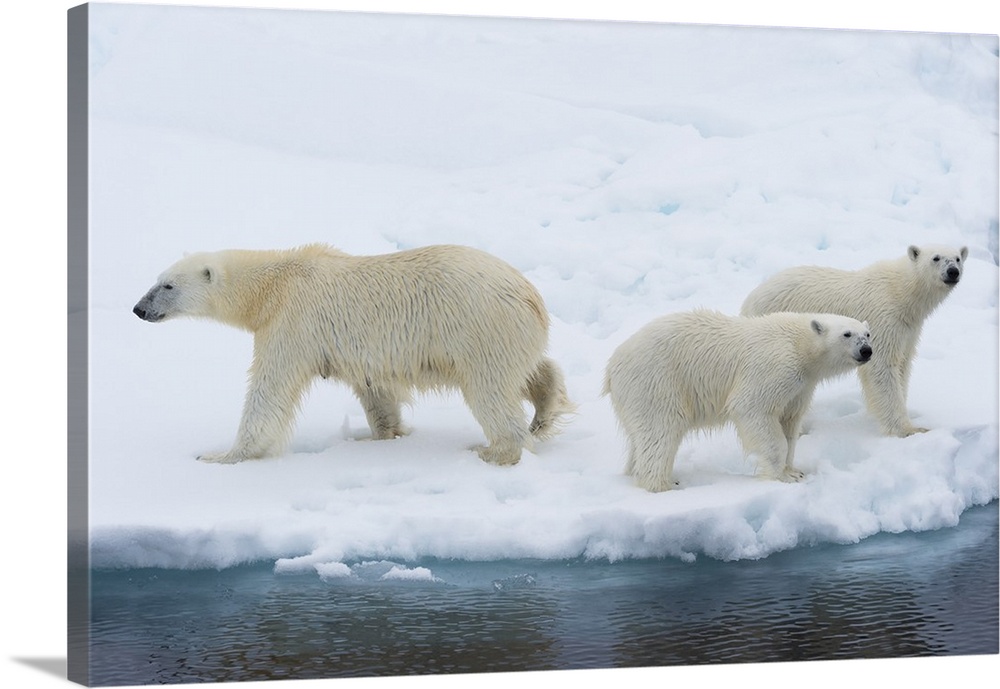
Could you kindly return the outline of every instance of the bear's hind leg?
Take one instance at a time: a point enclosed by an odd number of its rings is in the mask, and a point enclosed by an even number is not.
[[[372,439],[377,440],[393,439],[408,434],[401,421],[401,396],[395,391],[380,387],[366,386],[354,386],[354,391],[362,405],[368,422],[372,432]]]
[[[663,492],[674,488],[675,484],[672,478],[673,466],[683,435],[666,429],[632,431],[628,435],[628,447],[629,457],[626,467],[626,474],[632,476],[639,487],[651,492]]]
[[[516,396],[506,396],[498,392],[479,392],[463,389],[465,400],[473,415],[481,426],[489,442],[489,446],[478,446],[474,448],[485,462],[498,465],[513,465],[519,462],[522,450],[529,441],[530,437],[528,433],[520,398]]]
[[[545,356],[526,383],[525,398],[532,403],[535,409],[534,417],[529,426],[529,432],[539,440],[545,440],[560,432],[560,416],[575,413],[576,406],[569,400],[562,372],[554,361]]]

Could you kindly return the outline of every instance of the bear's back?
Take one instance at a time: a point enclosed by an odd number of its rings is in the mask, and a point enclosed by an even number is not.
[[[880,262],[855,271],[816,266],[803,266],[787,269],[775,274],[756,287],[745,299],[741,308],[741,316],[758,316],[780,312],[819,313],[835,313],[861,320],[874,319],[873,310],[881,310],[881,305],[886,301],[885,294],[897,280],[895,276],[900,270],[899,260]]]
[[[301,304],[300,312],[291,311],[278,329],[304,332],[333,370],[342,371],[347,378],[395,379],[422,387],[470,378],[484,367],[516,371],[522,382],[543,354],[548,338],[548,317],[540,296],[527,279],[506,263],[486,253],[460,246],[433,246],[381,255],[365,256],[317,252],[295,282],[296,297],[290,301]]]

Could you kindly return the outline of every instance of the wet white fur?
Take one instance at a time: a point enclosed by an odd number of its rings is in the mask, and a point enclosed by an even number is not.
[[[794,451],[802,420],[819,381],[858,367],[868,341],[866,324],[850,318],[827,314],[778,314],[754,318],[731,317],[713,311],[702,310],[664,316],[643,327],[615,350],[607,365],[604,392],[608,394],[629,446],[625,473],[633,477],[639,486],[651,491],[671,490],[673,463],[682,438],[691,430],[715,428],[729,422],[734,424],[746,454],[758,456],[758,476],[786,481],[800,480],[803,474],[793,468]]]
[[[883,434],[904,437],[927,429],[912,425],[906,406],[911,365],[924,321],[955,287],[942,281],[949,267],[963,270],[968,248],[931,245],[922,247],[911,246],[904,257],[879,262],[857,271],[847,271],[821,267],[797,267],[778,273],[753,290],[744,302],[741,314],[756,315],[780,311],[833,312],[868,321],[871,327],[874,355],[871,362],[858,371],[868,411],[879,421]]]
[[[280,251],[225,251],[188,255],[166,270],[135,308],[147,320],[163,320],[180,315],[211,318],[254,333],[254,352],[242,418],[234,445],[227,453],[203,455],[201,460],[228,463],[275,454],[286,445],[303,392],[317,376],[348,383],[362,403],[375,439],[392,438],[406,433],[400,418],[400,405],[409,401],[413,389],[458,388],[485,433],[490,446],[476,448],[484,460],[498,464],[515,464],[532,437],[545,438],[557,432],[560,416],[572,411],[560,369],[546,356],[548,317],[543,301],[533,286],[511,266],[484,252],[460,246],[434,246],[377,256],[351,256],[321,244]],[[535,405],[535,417],[529,428],[522,405],[525,398]]]

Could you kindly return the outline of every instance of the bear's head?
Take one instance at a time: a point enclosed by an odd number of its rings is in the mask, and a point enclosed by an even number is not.
[[[957,285],[962,275],[963,265],[968,253],[967,247],[955,248],[937,245],[919,247],[911,245],[907,251],[907,255],[920,274],[945,289],[949,289]]]
[[[824,347],[834,368],[847,367],[864,364],[871,359],[873,352],[868,324],[849,317],[832,314],[816,314],[811,317],[810,325],[814,333],[823,339]]]
[[[154,284],[133,308],[133,312],[141,319],[151,322],[158,322],[179,316],[209,317],[213,316],[213,304],[216,287],[220,274],[214,255],[205,253],[187,255],[163,272]]]

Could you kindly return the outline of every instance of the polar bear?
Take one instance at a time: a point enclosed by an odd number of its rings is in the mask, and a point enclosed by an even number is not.
[[[242,417],[234,445],[226,453],[201,455],[203,461],[229,463],[276,454],[286,445],[297,408],[306,388],[317,376],[347,382],[362,403],[374,439],[389,439],[405,434],[400,412],[414,390],[459,389],[490,443],[476,449],[483,460],[498,465],[515,464],[532,438],[545,439],[556,433],[563,416],[573,411],[559,366],[546,355],[549,318],[540,294],[517,270],[494,256],[463,246],[431,246],[384,255],[352,256],[320,243],[287,250],[265,251],[231,250],[187,255],[165,271],[132,310],[142,319],[154,323],[178,316],[207,317],[254,333],[254,351]],[[534,404],[534,419],[527,425],[522,399]]]
[[[604,388],[628,442],[626,472],[644,489],[655,492],[672,489],[672,466],[682,439],[690,430],[714,428],[732,422],[747,454],[758,456],[758,476],[789,482],[800,480],[804,475],[793,467],[794,451],[803,418],[819,381],[865,364],[873,355],[866,323],[840,315],[783,313],[751,318],[727,316],[714,311],[700,310],[663,316],[646,325],[617,348],[607,363]]]
[[[884,434],[902,437],[928,430],[913,425],[908,416],[906,404],[911,365],[924,321],[959,283],[968,251],[966,247],[956,248],[937,245],[909,246],[905,256],[875,263],[855,272],[822,267],[797,267],[779,273],[764,282],[748,295],[741,309],[742,316],[759,315],[780,311],[834,312],[870,322],[875,351],[871,364],[858,371],[868,411],[877,419]]]

